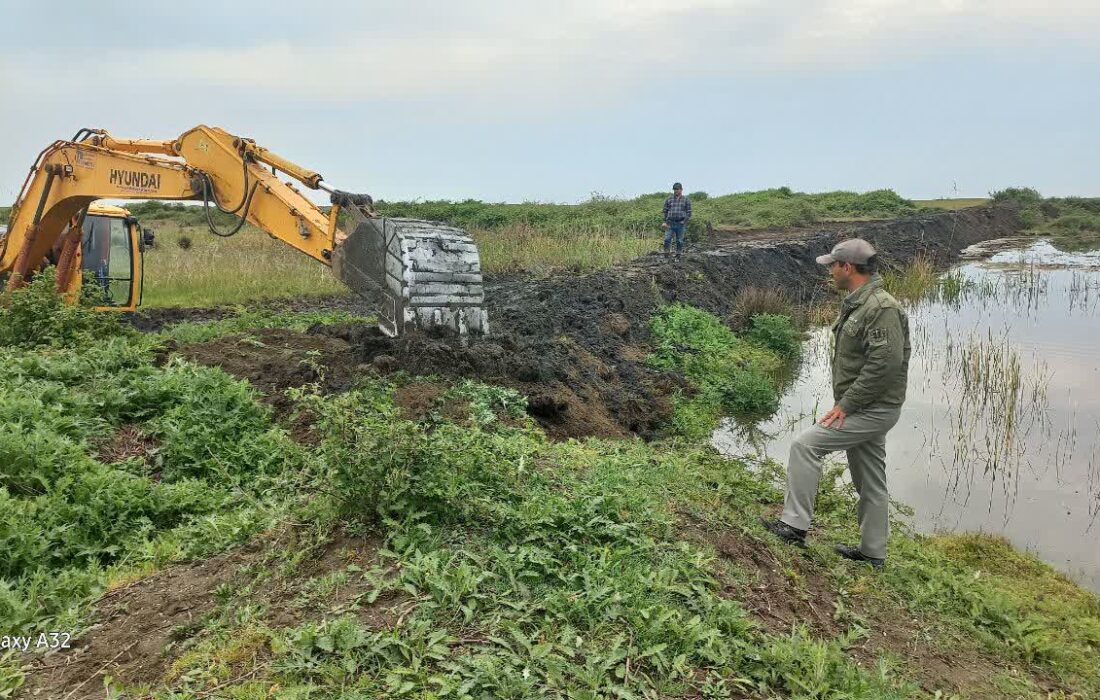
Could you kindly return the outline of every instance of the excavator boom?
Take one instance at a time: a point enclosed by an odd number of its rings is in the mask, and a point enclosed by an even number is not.
[[[478,251],[472,240],[462,230],[431,222],[375,217],[370,196],[346,193],[328,186],[319,173],[302,167],[254,143],[215,127],[197,126],[172,141],[119,139],[102,130],[81,130],[73,140],[55,142],[40,154],[13,208],[7,233],[0,241],[0,275],[7,274],[7,287],[14,288],[47,263],[59,264],[59,288],[71,292],[78,255],[65,255],[74,246],[90,204],[99,199],[201,200],[208,213],[214,208],[240,217],[239,225],[221,232],[208,214],[208,224],[215,235],[232,236],[247,222],[327,266],[353,290],[374,302],[380,310],[383,330],[396,335],[410,328],[444,326],[461,333],[487,333]],[[326,213],[279,172],[308,188],[329,192],[332,208]],[[341,210],[352,227],[346,233],[339,228]]]

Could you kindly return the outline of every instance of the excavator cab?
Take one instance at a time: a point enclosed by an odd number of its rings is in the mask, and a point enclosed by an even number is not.
[[[84,289],[83,293],[91,293],[97,304],[97,310],[118,311],[133,311],[141,302],[143,287],[143,255],[145,247],[152,242],[152,230],[141,231],[136,218],[123,208],[96,203],[91,205],[83,223],[81,244],[78,251],[78,269],[82,270],[84,283],[95,285],[91,290]],[[80,289],[80,280],[73,278],[67,291],[73,293]]]

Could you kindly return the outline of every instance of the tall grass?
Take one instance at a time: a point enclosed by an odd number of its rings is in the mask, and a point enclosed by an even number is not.
[[[270,298],[332,294],[348,291],[326,266],[248,226],[236,236],[225,240],[211,235],[204,228],[182,227],[171,223],[151,222],[157,229],[157,244],[145,252],[144,306],[200,306],[240,303]],[[189,242],[186,248],[180,246],[183,241]]]
[[[939,274],[930,260],[923,256],[918,256],[906,266],[898,269],[885,269],[881,273],[885,289],[899,301],[914,302],[927,298],[938,286]]]
[[[545,273],[556,270],[588,271],[626,262],[658,248],[662,239],[657,235],[593,226],[576,225],[572,226],[561,225],[556,231],[541,230],[521,222],[502,229],[473,229],[469,232],[479,246],[483,271],[490,273],[520,272]]]
[[[1026,444],[1033,431],[1038,431],[1042,440],[1050,437],[1051,425],[1047,410],[1047,388],[1052,375],[1044,362],[1028,371],[1024,371],[1019,353],[1005,338],[995,338],[991,332],[985,336],[972,335],[960,341],[948,334],[945,346],[945,366],[949,373],[944,378],[953,390],[952,420],[954,440],[955,488],[959,488],[964,476],[969,483],[974,469],[981,469],[992,483],[1001,482],[1006,492],[1015,494]]]

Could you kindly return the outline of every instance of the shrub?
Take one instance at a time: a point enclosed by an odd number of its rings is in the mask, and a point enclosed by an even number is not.
[[[751,320],[751,327],[745,337],[751,342],[771,350],[781,357],[788,359],[795,359],[801,355],[801,339],[800,334],[789,316],[774,314],[755,314]]]
[[[50,267],[34,276],[28,284],[14,291],[6,291],[0,294],[0,346],[31,348],[46,346],[68,347],[85,344],[93,340],[123,333],[116,316],[92,311],[94,301],[88,297],[82,298],[78,304],[68,304],[56,291],[56,270]],[[95,284],[84,284],[84,291],[89,292],[96,289]]]
[[[1065,231],[1096,231],[1100,232],[1100,215],[1078,214],[1072,214],[1057,218],[1049,224],[1049,228]]]
[[[778,410],[780,398],[773,381],[760,372],[749,370],[731,373],[719,386],[723,405],[730,414],[742,419],[751,420],[762,420],[768,418]]]
[[[755,421],[770,416],[779,406],[778,388],[772,378],[789,360],[765,344],[738,337],[714,315],[689,306],[677,304],[660,309],[650,324],[657,349],[648,361],[655,366],[679,371],[688,377],[698,389],[694,396],[678,399],[673,420],[674,426],[682,436],[702,439],[723,413],[742,419]],[[774,320],[765,320],[762,326],[780,338],[787,329],[793,332],[794,327],[788,318],[776,316]]]
[[[1024,207],[1029,206],[1036,206],[1040,204],[1043,198],[1039,192],[1033,188],[1023,187],[1010,187],[1005,189],[993,192],[989,195],[995,203],[1014,203]]]

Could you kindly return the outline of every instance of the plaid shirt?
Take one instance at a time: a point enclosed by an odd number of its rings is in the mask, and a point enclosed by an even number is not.
[[[674,195],[668,197],[664,203],[663,212],[664,221],[671,223],[682,223],[688,221],[692,215],[692,206],[690,201],[687,197],[682,195],[678,199]]]

